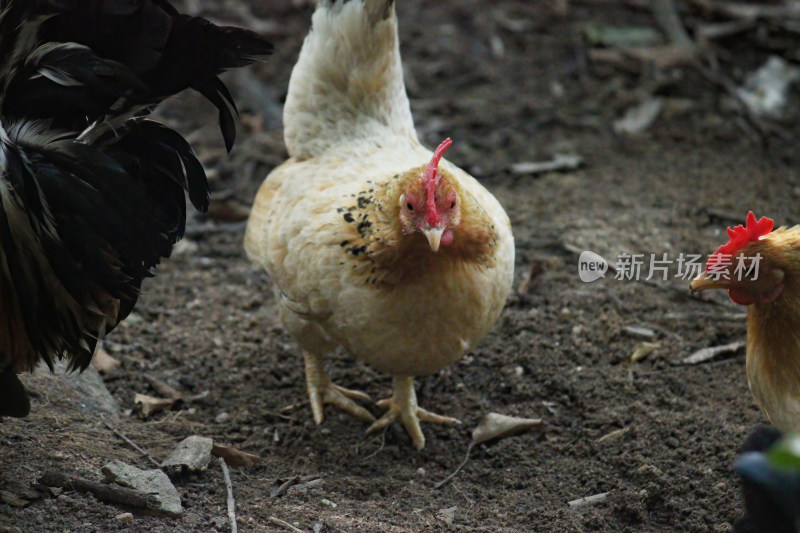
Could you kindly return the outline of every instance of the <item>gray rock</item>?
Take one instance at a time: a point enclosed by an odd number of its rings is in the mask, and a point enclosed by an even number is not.
[[[107,389],[101,377],[91,365],[84,372],[76,371],[68,373],[66,360],[55,362],[53,373],[44,363],[37,367],[33,375],[25,377],[26,386],[36,390],[47,390],[50,397],[58,396],[62,399],[75,398],[83,409],[90,411],[95,414],[101,414],[114,418],[120,417],[120,408]]]
[[[213,444],[213,439],[195,435],[187,438],[180,442],[177,446],[163,462],[162,466],[170,476],[175,476],[187,473],[195,473],[205,471],[210,461]]]
[[[161,510],[166,514],[178,517],[183,511],[179,494],[165,473],[160,470],[142,470],[119,461],[115,459],[101,468],[107,482],[113,482],[119,485],[155,495],[161,506]]]

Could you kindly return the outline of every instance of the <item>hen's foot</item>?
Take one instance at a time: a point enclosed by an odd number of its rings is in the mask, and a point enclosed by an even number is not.
[[[323,405],[331,404],[348,413],[360,419],[371,422],[375,421],[374,415],[353,401],[355,399],[370,402],[370,397],[362,392],[341,387],[331,382],[326,373],[320,356],[304,351],[303,355],[305,360],[307,387],[312,412],[316,424],[320,424],[324,419]]]
[[[398,421],[402,423],[410,437],[413,445],[419,450],[423,449],[425,445],[425,438],[420,427],[420,422],[443,424],[461,424],[457,419],[436,414],[423,409],[418,406],[412,377],[404,376],[395,376],[394,390],[392,398],[382,400],[378,402],[378,406],[389,409],[385,414],[368,428],[367,434],[379,431]]]

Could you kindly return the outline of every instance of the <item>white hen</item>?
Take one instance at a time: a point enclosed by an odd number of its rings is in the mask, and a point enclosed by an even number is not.
[[[378,403],[389,411],[368,430],[376,431],[400,419],[418,449],[426,444],[418,422],[455,423],[455,419],[432,414],[417,406],[412,377],[431,374],[459,359],[486,335],[499,316],[513,281],[514,246],[509,219],[497,200],[471,176],[441,157],[450,144],[449,138],[433,154],[417,140],[403,81],[393,0],[322,1],[313,16],[313,24],[292,74],[284,115],[286,144],[291,158],[268,175],[256,197],[247,229],[245,248],[251,260],[265,268],[274,283],[284,327],[299,341],[305,358],[309,398],[316,423],[323,421],[323,403],[333,404],[367,421],[375,418],[350,398],[368,399],[365,394],[332,385],[325,372],[321,356],[340,345],[357,358],[396,377],[393,398]]]

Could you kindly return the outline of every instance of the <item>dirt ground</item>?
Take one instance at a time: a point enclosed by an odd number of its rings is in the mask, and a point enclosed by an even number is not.
[[[745,339],[744,311],[719,293],[703,299],[687,295],[687,282],[675,278],[648,284],[607,278],[588,285],[578,279],[576,253],[589,248],[614,262],[619,253],[709,253],[724,240],[724,228],[752,209],[783,224],[799,223],[800,175],[790,142],[761,147],[740,120],[722,106],[716,90],[678,69],[676,79],[657,90],[672,103],[648,132],[635,136],[614,135],[610,126],[638,97],[643,75],[586,63],[580,31],[587,22],[654,25],[650,14],[622,2],[576,1],[561,15],[551,2],[516,0],[437,2],[398,0],[408,90],[422,141],[431,147],[448,135],[456,142],[447,157],[480,178],[508,210],[518,247],[515,289],[495,330],[462,362],[417,383],[421,405],[462,420],[457,427],[422,426],[429,442],[422,452],[415,451],[399,428],[365,439],[363,424],[328,408],[325,424],[315,427],[307,404],[302,364],[294,342],[281,328],[267,277],[248,264],[242,250],[243,223],[196,217],[191,220],[187,245],[149,280],[135,313],[108,338],[104,348],[123,365],[103,378],[122,414],[104,417],[58,378],[28,378],[34,403],[32,416],[0,424],[0,491],[33,482],[48,468],[99,481],[101,466],[115,458],[146,469],[150,463],[108,429],[105,420],[160,460],[183,438],[197,433],[262,457],[255,467],[231,472],[240,531],[289,531],[268,521],[275,516],[302,531],[648,532],[726,531],[743,510],[731,461],[749,429],[765,420],[748,393],[742,352],[696,367],[678,363],[697,349]],[[279,114],[290,71],[309,24],[311,7],[285,1],[253,2],[258,28],[270,34],[278,50],[268,63],[226,77],[242,110],[238,142],[230,160],[222,152],[212,107],[186,94],[159,113],[194,141],[218,190],[249,203],[265,173],[285,158]],[[179,519],[136,513],[131,523],[116,520],[125,509],[73,491],[16,508],[0,503],[0,531],[154,532],[229,531],[223,475],[215,460],[206,472],[176,483],[186,511]],[[433,487],[462,462],[473,428],[484,414],[492,412],[545,419],[546,429],[478,446],[459,476],[439,490]],[[190,396],[207,391],[207,396],[144,420],[132,412],[135,393],[157,394],[143,377],[148,372]],[[379,398],[389,394],[391,379],[340,353],[328,362],[333,380]],[[531,176],[511,173],[514,163],[545,160],[558,153],[580,153],[586,165],[578,171]],[[245,23],[232,2],[193,1],[184,5],[222,20]],[[271,490],[288,478],[316,475],[323,480],[271,498]],[[660,344],[643,362],[630,363],[630,355],[643,340]],[[607,492],[605,501],[573,508],[566,502]],[[735,67],[746,70],[759,63],[758,55],[737,54]],[[628,326],[652,329],[654,338],[645,340],[624,331]]]

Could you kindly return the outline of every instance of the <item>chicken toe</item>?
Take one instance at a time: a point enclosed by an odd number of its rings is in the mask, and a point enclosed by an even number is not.
[[[353,399],[371,402],[370,396],[362,392],[341,387],[331,382],[323,366],[322,358],[318,355],[303,350],[305,362],[306,376],[309,399],[314,419],[317,425],[324,421],[323,405],[331,404],[348,413],[360,419],[371,422],[375,421],[374,416],[364,408],[358,405]]]
[[[394,376],[394,390],[391,398],[379,401],[377,405],[388,409],[385,414],[368,428],[367,435],[384,429],[396,421],[400,421],[405,428],[414,446],[419,450],[423,449],[425,445],[425,438],[420,427],[420,422],[443,424],[460,424],[459,420],[430,412],[418,406],[414,385],[413,378],[408,376]]]

